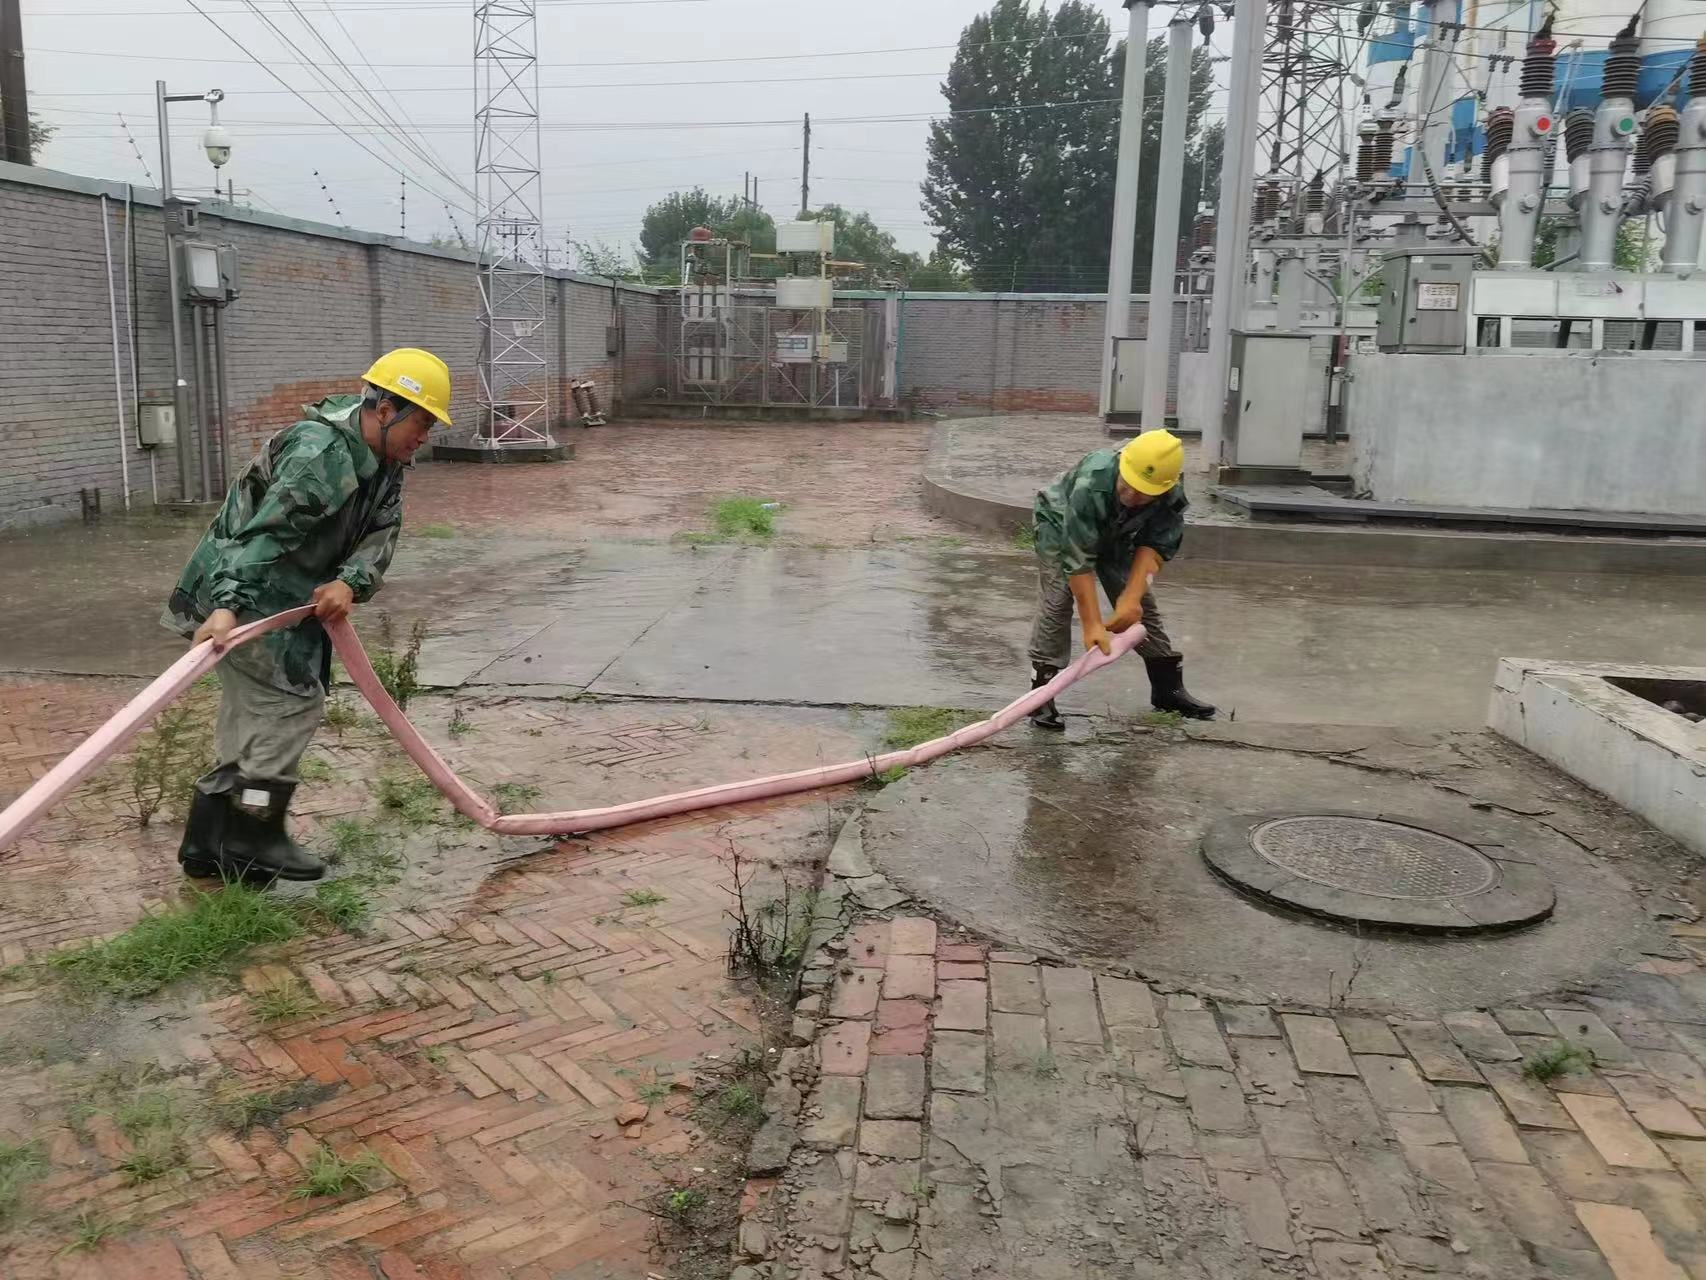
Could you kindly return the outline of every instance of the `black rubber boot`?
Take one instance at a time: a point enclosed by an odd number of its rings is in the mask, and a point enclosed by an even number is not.
[[[228,796],[224,793],[208,794],[198,786],[193,789],[190,809],[177,857],[183,871],[188,877],[217,878],[220,874],[220,847],[224,830]]]
[[[240,778],[225,798],[227,807],[220,850],[220,870],[227,878],[266,881],[281,879],[296,881],[318,880],[325,874],[325,863],[290,839],[285,829],[285,819],[295,784],[269,783]]]
[[[1216,707],[1195,698],[1184,688],[1182,678],[1182,658],[1178,655],[1162,658],[1144,658],[1151,685],[1153,707],[1158,711],[1175,712],[1187,718],[1208,720],[1214,718],[1217,713]]]
[[[1065,723],[1052,698],[1030,714],[1030,721],[1037,727],[1053,731],[1065,731]],[[1037,689],[1045,685],[1059,674],[1059,668],[1039,664],[1034,666],[1032,689]]]

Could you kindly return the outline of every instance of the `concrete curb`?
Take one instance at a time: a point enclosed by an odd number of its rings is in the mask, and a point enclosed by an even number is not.
[[[1522,569],[1531,572],[1614,573],[1685,576],[1706,573],[1706,540],[1535,537],[1496,534],[1325,527],[1274,523],[1192,523],[1179,558],[1197,561],[1261,562],[1316,567],[1326,565],[1457,570]],[[1029,506],[955,482],[945,475],[934,454],[923,469],[924,504],[933,513],[979,529],[1008,534],[1030,522]]]

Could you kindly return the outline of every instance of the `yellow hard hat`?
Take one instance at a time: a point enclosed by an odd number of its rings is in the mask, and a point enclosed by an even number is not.
[[[1166,430],[1159,429],[1141,434],[1124,445],[1119,456],[1120,476],[1133,488],[1148,495],[1162,495],[1178,484],[1183,465],[1183,446],[1178,437]]]
[[[427,351],[416,348],[399,348],[379,357],[362,377],[365,383],[392,393],[426,410],[439,422],[447,426],[452,425],[448,410],[451,397],[450,373],[444,361]]]

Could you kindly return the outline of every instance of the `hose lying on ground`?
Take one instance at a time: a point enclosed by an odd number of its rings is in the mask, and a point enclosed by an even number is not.
[[[564,835],[602,830],[703,809],[769,798],[862,780],[893,769],[919,766],[956,749],[974,745],[1012,726],[1046,701],[1133,648],[1146,634],[1140,625],[1114,637],[1111,656],[1091,648],[1046,685],[1030,691],[989,718],[918,746],[852,761],[597,808],[541,814],[503,815],[460,779],[414,727],[385,690],[348,620],[325,624],[334,649],[353,682],[410,757],[462,815],[500,835]],[[224,653],[272,631],[298,623],[313,611],[304,605],[234,629],[223,643],[205,642],[192,648],[0,814],[0,849],[7,848],[90,773],[118,752],[160,712],[221,660]]]

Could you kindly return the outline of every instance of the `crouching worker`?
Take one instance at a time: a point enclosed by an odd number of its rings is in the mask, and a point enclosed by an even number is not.
[[[399,349],[379,358],[365,374],[362,395],[333,395],[304,409],[302,420],[272,436],[235,482],[171,595],[162,623],[195,642],[224,639],[236,625],[312,603],[315,616],[227,653],[215,669],[223,691],[215,727],[216,768],[198,780],[178,859],[187,875],[259,880],[318,880],[325,864],[289,838],[284,820],[298,780],[297,767],[322,719],[332,660],[323,623],[343,618],[378,590],[398,543],[403,472],[437,421],[449,425],[450,379],[446,363],[422,349]]]
[[[1192,697],[1183,687],[1182,659],[1170,643],[1149,586],[1156,572],[1176,554],[1183,539],[1187,499],[1180,482],[1184,453],[1179,439],[1164,429],[1139,434],[1122,448],[1094,450],[1039,492],[1034,504],[1035,546],[1039,561],[1039,599],[1029,648],[1035,689],[1053,679],[1069,662],[1072,612],[1076,604],[1086,650],[1094,645],[1110,653],[1110,636],[1141,623],[1148,633],[1136,650],[1147,666],[1154,708],[1200,719],[1213,718],[1216,708]],[[1032,714],[1033,723],[1043,728],[1063,731],[1065,724],[1052,699]],[[1098,579],[1113,605],[1112,617],[1103,619],[1097,595]]]

